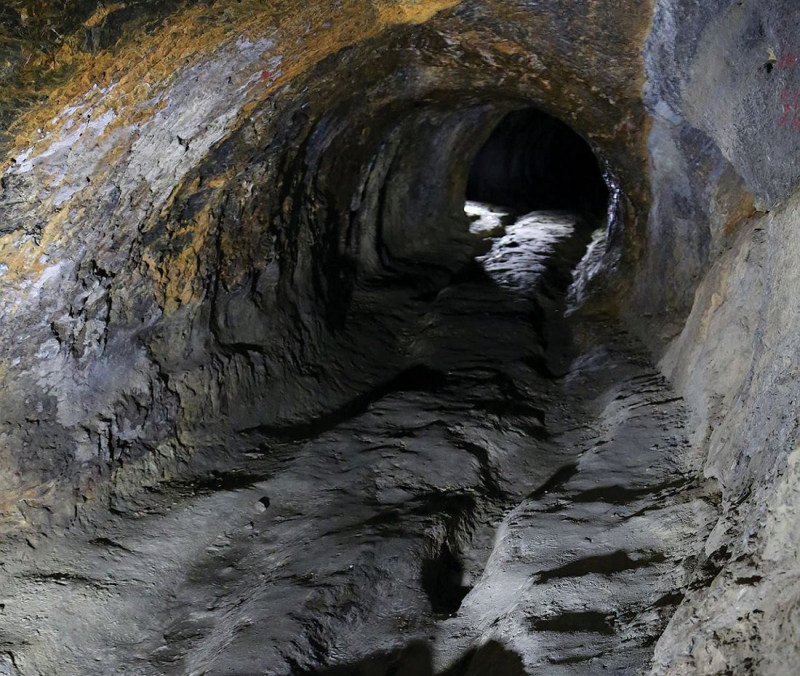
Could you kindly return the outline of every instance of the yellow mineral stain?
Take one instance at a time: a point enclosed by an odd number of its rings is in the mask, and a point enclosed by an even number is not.
[[[725,237],[729,237],[738,231],[739,227],[758,212],[755,206],[755,198],[753,194],[745,190],[736,206],[733,210],[723,229],[723,233]]]
[[[101,25],[107,16],[127,6],[126,2],[117,2],[119,3],[114,3],[98,8],[87,20],[84,25],[88,27],[96,27]]]
[[[295,62],[279,81],[260,89],[261,94],[271,93],[287,80],[344,47],[375,36],[386,27],[401,23],[422,23],[441,11],[458,5],[462,0],[425,0],[417,2],[392,2],[388,0],[348,0],[333,10],[328,3],[306,4],[288,0],[276,0],[266,11],[262,0],[243,0],[235,5],[213,9],[197,6],[182,10],[165,21],[163,28],[151,36],[133,35],[125,38],[115,50],[93,55],[77,50],[67,41],[53,57],[60,67],[74,69],[74,75],[64,84],[39,94],[48,96],[48,100],[17,120],[11,129],[15,137],[14,149],[10,157],[36,142],[46,131],[55,131],[53,121],[61,111],[77,102],[99,114],[112,107],[120,113],[111,127],[129,124],[135,121],[132,117],[145,118],[155,110],[134,111],[134,104],[153,98],[158,91],[168,90],[172,75],[181,67],[194,64],[240,37],[254,39],[275,33],[279,41],[273,52]],[[113,10],[113,5],[100,10],[89,22],[99,23]],[[106,93],[113,83],[114,91]],[[8,165],[0,165],[1,172]]]
[[[266,12],[262,0],[243,0],[235,5],[222,8],[192,7],[181,11],[165,21],[163,28],[151,36],[133,35],[122,41],[114,51],[93,55],[80,52],[67,43],[61,47],[54,58],[63,67],[74,68],[74,74],[65,84],[48,92],[48,100],[17,120],[12,127],[14,148],[0,168],[0,174],[10,166],[11,158],[33,146],[32,158],[48,150],[47,133],[55,138],[66,119],[59,114],[70,106],[77,106],[76,116],[90,111],[95,118],[112,109],[116,116],[104,131],[103,138],[120,133],[129,137],[168,104],[170,86],[178,70],[197,63],[239,38],[256,39],[270,34],[277,43],[270,53],[283,56],[279,77],[269,81],[255,80],[249,91],[251,98],[239,115],[246,117],[279,88],[346,46],[374,37],[389,26],[402,23],[422,23],[441,11],[458,5],[462,0],[393,1],[389,0],[347,0],[332,11],[330,3],[301,4],[294,0],[276,0]],[[196,240],[169,274],[166,293],[180,304],[194,298],[190,283],[180,279],[197,271],[192,262],[204,233],[198,230]],[[10,268],[31,278],[41,271],[37,261],[42,250],[29,241],[20,242],[7,236],[1,239],[0,250],[15,246],[3,259]],[[100,165],[99,179],[117,162],[123,160],[130,143],[114,141]],[[41,240],[43,245],[60,237],[65,216],[62,211],[43,226]],[[123,2],[103,8],[86,25],[97,25]],[[251,77],[259,73],[266,63],[255,63],[250,65]],[[224,180],[219,177],[211,187],[222,187]]]
[[[402,24],[420,24],[428,21],[441,11],[453,8],[460,4],[461,0],[449,0],[427,1],[423,0],[418,2],[379,3],[379,20],[383,25]]]

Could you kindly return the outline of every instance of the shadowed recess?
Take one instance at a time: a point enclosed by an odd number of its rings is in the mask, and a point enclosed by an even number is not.
[[[500,123],[475,158],[469,176],[467,200],[505,206],[524,212],[540,209],[568,209],[602,215],[607,208],[609,193],[598,161],[586,141],[561,121],[537,109],[524,109],[509,113]]]

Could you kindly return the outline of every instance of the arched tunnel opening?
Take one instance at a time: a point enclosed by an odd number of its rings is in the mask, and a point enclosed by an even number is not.
[[[160,321],[136,333],[162,374],[154,387],[162,411],[171,407],[192,450],[174,476],[156,480],[144,495],[134,489],[114,500],[114,529],[125,515],[157,513],[163,501],[182,505],[172,536],[192,551],[179,529],[223,499],[224,542],[180,561],[195,568],[170,612],[177,627],[148,659],[156,666],[195,660],[248,673],[373,673],[467,674],[496,659],[498,676],[524,674],[520,653],[498,642],[490,652],[456,638],[473,631],[486,603],[484,578],[496,534],[515,507],[541,508],[556,516],[584,489],[567,485],[579,472],[570,417],[583,403],[583,390],[573,391],[566,378],[580,346],[567,317],[568,296],[594,231],[603,226],[609,194],[590,146],[565,124],[533,108],[509,112],[505,98],[465,97],[442,92],[367,105],[359,98],[336,99],[330,91],[313,110],[303,98],[274,119],[259,110],[245,129],[218,146],[177,190],[169,208],[142,234],[143,268],[180,276],[188,259],[198,279],[198,303],[187,291],[171,306],[165,281]],[[223,577],[253,596],[233,635],[225,635],[212,608],[198,624],[188,598],[203,598]],[[610,612],[593,607],[586,617],[571,609],[529,625],[546,628],[551,651],[587,628],[604,640],[612,634]],[[339,635],[346,624],[381,638],[339,650]],[[465,198],[486,204],[492,227],[477,229],[464,210]],[[258,562],[289,551],[281,579],[266,582]],[[402,644],[423,640],[431,660],[418,666]],[[128,438],[108,451],[134,463],[137,447]],[[146,431],[150,404],[127,402],[124,417],[139,411]],[[76,341],[68,318],[52,328],[62,341]],[[556,558],[539,562],[546,580],[560,575]],[[509,569],[500,565],[490,585],[508,586]],[[92,264],[97,289],[108,285],[101,264]],[[565,536],[570,548],[587,535],[579,528]],[[199,636],[219,649],[205,658]],[[200,241],[191,238],[200,222],[209,226]],[[96,536],[98,553],[116,539]],[[163,554],[153,552],[153,568],[164,569]],[[598,376],[590,369],[583,378],[599,388]],[[619,553],[612,565],[638,560]]]
[[[524,213],[539,210],[568,210],[598,217],[604,216],[608,209],[609,192],[599,162],[587,142],[562,121],[534,107],[510,112],[502,119],[478,153],[471,166],[467,188],[467,200],[505,207]]]
[[[294,195],[267,190],[259,199],[291,206],[291,218],[308,230],[313,242],[303,268],[292,273],[309,278],[310,303],[319,305],[328,329],[357,344],[362,338],[353,338],[354,310],[360,306],[354,296],[377,284],[393,284],[399,293],[413,288],[419,298],[433,297],[455,278],[481,266],[477,258],[499,235],[502,228],[533,212],[560,212],[577,236],[570,239],[569,272],[557,271],[558,284],[566,288],[591,233],[605,232],[613,207],[601,164],[587,142],[562,121],[533,107],[509,110],[510,101],[437,92],[421,100],[401,100],[373,109],[350,99],[296,130],[302,137],[302,145],[291,146],[275,185],[278,190],[293,189]],[[219,320],[218,336],[224,340],[230,324],[235,333],[243,328],[237,317]],[[470,229],[470,222],[487,213],[480,203],[496,213],[479,227]],[[501,226],[494,233],[487,223]]]
[[[252,253],[230,246],[237,263],[220,281],[213,309],[213,333],[243,395],[226,412],[244,438],[238,441],[305,449],[291,463],[296,477],[268,479],[257,455],[249,475],[271,499],[259,531],[280,516],[279,504],[296,501],[294,481],[317,477],[302,512],[315,536],[303,544],[305,566],[342,569],[352,590],[319,593],[319,607],[336,616],[340,592],[355,616],[375,614],[376,632],[401,638],[395,627],[418,623],[444,632],[430,648],[443,654],[427,667],[432,673],[465,674],[483,659],[481,650],[461,652],[455,634],[470,631],[487,589],[480,583],[505,515],[522,503],[557,517],[583,489],[570,483],[580,474],[574,454],[580,429],[567,421],[604,377],[592,363],[576,391],[569,383],[573,358],[583,350],[568,317],[570,288],[580,272],[593,232],[605,226],[609,195],[599,163],[586,142],[565,124],[533,108],[509,112],[509,100],[435,92],[424,98],[410,97],[370,107],[353,98],[304,116],[292,114],[281,128],[290,139],[269,162],[271,181],[252,163],[238,176],[241,186],[264,185],[222,213],[222,242],[258,232],[264,222],[274,224],[275,238],[260,240]],[[287,624],[303,638],[290,649],[299,673],[324,674],[333,640],[315,610],[293,613]],[[547,637],[555,650],[566,637],[590,629],[600,637],[611,635],[610,612],[593,607],[587,615],[567,610],[531,627],[559,627]],[[354,674],[368,667],[380,674],[412,668],[401,653],[363,655],[337,670]],[[465,198],[484,200],[489,227],[476,228],[464,210]],[[242,630],[224,649],[234,657],[260,635],[256,627]],[[520,657],[510,649],[497,676],[520,675]],[[388,605],[362,598],[376,584]],[[579,527],[565,537],[571,547],[588,535]],[[611,567],[637,560],[621,553],[609,559]],[[302,586],[278,585],[290,600]],[[278,611],[265,605],[257,611],[266,619]],[[260,261],[269,259],[273,272],[267,276]],[[547,569],[559,567],[554,559],[540,563]],[[184,218],[182,200],[175,217]]]

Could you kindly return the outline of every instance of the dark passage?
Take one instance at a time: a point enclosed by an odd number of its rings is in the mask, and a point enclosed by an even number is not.
[[[611,319],[572,312],[571,285],[587,276],[587,247],[599,244],[608,195],[599,164],[587,144],[564,124],[534,109],[511,113],[503,103],[389,110],[366,141],[361,123],[343,127],[337,112],[310,127],[275,165],[285,167],[264,187],[275,192],[225,202],[213,252],[213,301],[181,330],[210,346],[205,359],[172,355],[181,345],[163,328],[155,351],[173,362],[154,388],[179,383],[175,398],[164,396],[153,416],[184,409],[192,411],[192,451],[171,451],[186,467],[110,497],[108,523],[85,518],[88,530],[48,545],[24,543],[24,557],[3,557],[4,641],[26,659],[47,655],[39,674],[106,676],[112,673],[307,676],[587,676],[642,673],[673,611],[685,577],[673,552],[698,530],[696,501],[686,501],[686,514],[668,500],[679,478],[664,449],[682,444],[680,400]],[[198,214],[188,197],[172,227],[181,234]],[[241,173],[243,183],[273,175],[266,159],[262,173]],[[660,508],[685,530],[662,530]]]
[[[525,109],[510,113],[500,123],[476,157],[470,171],[466,200],[510,207],[523,213],[536,210],[563,209],[600,216],[606,212],[609,195],[600,165],[586,141],[561,121],[537,109]]]
[[[430,601],[432,610],[437,616],[448,616],[456,613],[470,588],[462,584],[464,570],[461,561],[452,553],[448,547],[444,547],[437,557],[429,559],[423,562],[421,584]]]

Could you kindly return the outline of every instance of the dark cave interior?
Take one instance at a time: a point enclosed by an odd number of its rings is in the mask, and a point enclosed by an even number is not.
[[[501,121],[478,153],[471,167],[467,190],[467,200],[505,206],[522,213],[537,210],[569,210],[602,216],[607,208],[609,193],[600,165],[587,142],[562,121],[534,107],[509,112]]]

